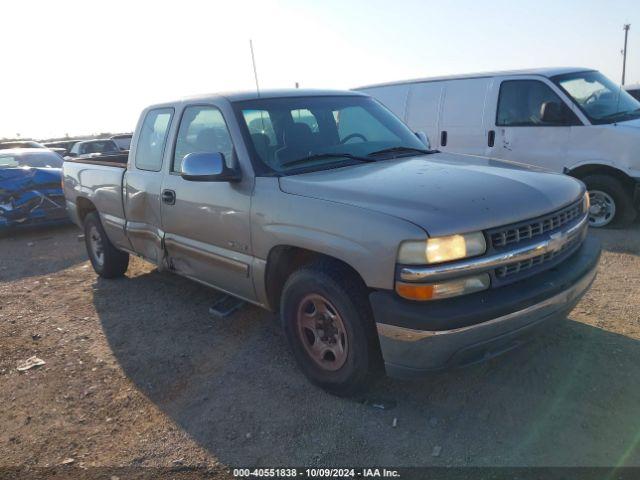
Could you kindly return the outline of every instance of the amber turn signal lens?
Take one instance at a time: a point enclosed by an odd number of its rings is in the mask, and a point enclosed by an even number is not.
[[[405,283],[396,283],[396,291],[401,297],[412,300],[417,300],[421,301],[433,299],[434,287],[435,286],[431,285],[409,284]]]

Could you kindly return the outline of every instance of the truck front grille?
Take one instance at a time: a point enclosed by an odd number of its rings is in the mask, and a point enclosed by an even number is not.
[[[518,262],[501,267],[495,270],[496,277],[502,279],[542,265],[560,257],[573,250],[579,245],[582,240],[582,235],[578,235],[576,238],[562,246],[562,248],[556,251],[537,256],[524,261]]]
[[[546,233],[555,230],[576,219],[582,214],[582,199],[569,206],[557,211],[541,217],[532,220],[510,225],[506,227],[491,230],[488,232],[491,244],[495,248],[499,248],[524,241],[533,239]]]

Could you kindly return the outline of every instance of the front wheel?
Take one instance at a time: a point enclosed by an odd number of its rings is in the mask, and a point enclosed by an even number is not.
[[[91,212],[86,217],[84,221],[85,242],[88,255],[92,265],[97,274],[104,278],[114,278],[123,276],[128,267],[129,259],[129,254],[119,250],[111,243],[104,230],[97,212]]]
[[[589,193],[590,202],[589,219],[589,223],[591,227],[599,228],[604,227],[625,227],[630,225],[636,218],[637,212],[633,204],[631,192],[625,186],[621,181],[613,177],[605,175],[588,175],[582,179],[586,186]]]
[[[281,302],[281,315],[287,337],[299,366],[311,382],[332,393],[341,396],[352,396],[362,392],[374,381],[381,369],[381,357],[374,323],[368,301],[366,289],[360,280],[347,269],[339,265],[327,263],[303,268],[293,273],[284,286]]]

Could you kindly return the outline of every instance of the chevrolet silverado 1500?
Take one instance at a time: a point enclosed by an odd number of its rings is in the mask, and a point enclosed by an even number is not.
[[[69,214],[84,231],[89,258],[97,273],[106,278],[124,276],[132,253],[158,266],[278,313],[297,362],[311,381],[336,394],[354,394],[382,372],[402,376],[475,362],[512,349],[531,333],[568,314],[594,279],[601,246],[587,234],[589,202],[583,184],[573,178],[479,157],[464,157],[431,151],[420,138],[378,102],[362,93],[294,90],[205,96],[150,106],[141,113],[126,165],[92,158],[64,162],[64,188]]]

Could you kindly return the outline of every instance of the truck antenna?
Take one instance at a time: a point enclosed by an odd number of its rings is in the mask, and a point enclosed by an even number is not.
[[[626,68],[627,48],[628,33],[630,28],[630,24],[623,24],[624,38],[624,47],[621,52],[623,56],[622,75],[621,83],[618,94],[616,105],[616,112],[618,111],[619,107],[621,94],[625,83]]]
[[[627,47],[628,33],[630,29],[631,24],[624,24],[623,28],[624,32],[624,47],[622,51],[623,58],[622,75],[622,80],[621,85],[624,86],[625,84],[626,67],[627,51]]]
[[[260,96],[260,92],[258,78],[255,60],[254,51],[253,46],[251,38],[249,41],[253,68],[256,86],[258,97]]]

